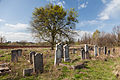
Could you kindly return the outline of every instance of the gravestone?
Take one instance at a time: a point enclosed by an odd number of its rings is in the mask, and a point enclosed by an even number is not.
[[[44,68],[43,67],[43,54],[41,53],[37,53],[31,57],[33,57],[33,72],[38,73],[43,73]]]
[[[86,51],[85,54],[85,59],[89,59],[90,58],[89,51]]]
[[[17,50],[12,50],[11,53],[11,62],[18,62],[18,55]]]
[[[61,54],[61,45],[57,44],[56,45],[55,56],[54,65],[58,65],[61,61],[62,60],[61,57],[62,57]]]
[[[108,55],[110,55],[110,48],[108,51]]]
[[[17,51],[18,57],[22,56],[22,49],[18,49]]]
[[[32,55],[36,55],[34,54],[37,52],[33,51],[29,53],[29,60],[32,65],[33,62]]]
[[[94,55],[97,56],[98,55],[97,52],[97,47],[98,46],[94,45]]]
[[[81,59],[84,60],[85,58],[85,50],[83,49],[81,49]]]
[[[88,51],[88,46],[89,45],[85,44],[85,52]]]
[[[31,76],[33,72],[33,69],[31,68],[27,69],[24,69],[23,72],[23,76]]]
[[[106,56],[107,52],[107,48],[108,47],[104,46],[104,53]]]
[[[101,48],[99,46],[99,56],[101,53]]]
[[[65,46],[64,44],[64,59],[65,63],[66,61],[70,61],[69,54],[69,47],[67,43]]]
[[[115,53],[115,48],[114,49],[113,47],[112,52]]]
[[[61,43],[57,44],[60,46],[61,52],[61,57],[62,59],[64,55],[63,52],[63,44]]]
[[[75,54],[76,49],[73,49],[73,54]]]

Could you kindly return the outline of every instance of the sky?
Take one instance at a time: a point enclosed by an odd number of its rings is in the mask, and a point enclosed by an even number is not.
[[[79,35],[81,35],[86,32],[91,33],[93,33],[97,28],[99,31],[112,32],[113,27],[118,26],[120,25],[120,4],[120,0],[0,0],[0,36],[5,36],[8,42],[9,41],[17,41],[26,40],[32,42],[34,42],[35,41],[32,35],[28,29],[30,26],[30,22],[32,18],[32,13],[35,8],[43,7],[49,3],[50,3],[62,6],[67,10],[71,8],[74,8],[78,13],[78,17],[79,23],[76,24],[76,31],[80,32],[79,33]]]

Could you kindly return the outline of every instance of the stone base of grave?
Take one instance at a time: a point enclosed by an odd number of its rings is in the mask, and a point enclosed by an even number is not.
[[[71,61],[70,58],[66,58],[65,57],[64,62],[70,62]]]
[[[33,68],[27,68],[29,69],[24,69],[23,72],[23,76],[31,76],[33,72]]]

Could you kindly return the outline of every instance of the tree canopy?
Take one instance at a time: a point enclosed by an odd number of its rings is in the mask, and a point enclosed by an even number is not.
[[[44,7],[36,8],[35,9],[33,12],[31,23],[31,27],[30,29],[34,35],[34,37],[39,38],[41,40],[43,40],[49,42],[51,45],[52,50],[56,42],[62,41],[65,40],[69,40],[67,41],[73,40],[73,35],[76,33],[73,31],[75,28],[75,23],[78,22],[77,17],[77,13],[74,9],[66,10],[61,6],[57,5],[48,4],[48,5]]]

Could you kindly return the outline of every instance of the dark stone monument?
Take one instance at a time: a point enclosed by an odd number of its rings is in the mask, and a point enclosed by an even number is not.
[[[17,50],[12,50],[11,53],[11,62],[18,62],[18,54]]]
[[[41,53],[37,53],[31,57],[33,57],[33,71],[36,73],[43,73],[44,69],[43,62],[43,54]]]
[[[27,69],[24,69],[23,72],[23,76],[31,76],[33,72],[33,69],[31,68]]]
[[[35,55],[35,53],[37,52],[33,51],[29,53],[29,58],[31,65],[33,62],[33,58],[32,60],[33,57],[31,56]]]
[[[99,46],[99,56],[101,53],[101,48]]]
[[[64,59],[65,63],[66,61],[70,61],[69,54],[69,47],[67,43],[65,46],[64,44]]]
[[[104,46],[104,53],[106,56],[107,52],[107,48],[108,47]]]
[[[108,51],[108,55],[110,55],[110,48]]]
[[[81,59],[84,60],[85,58],[85,50],[83,49],[81,49]]]

